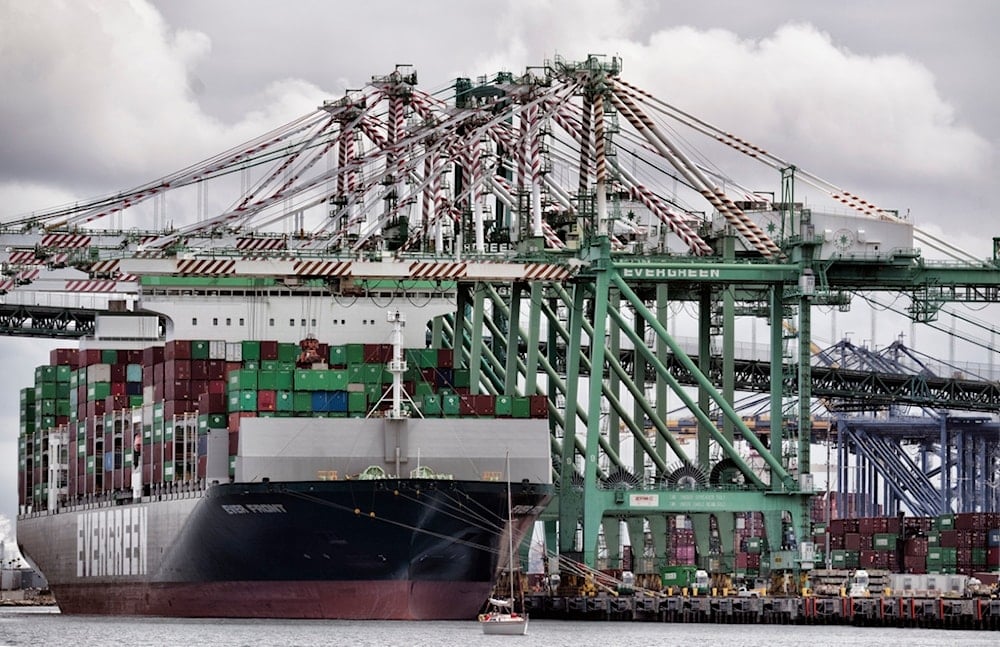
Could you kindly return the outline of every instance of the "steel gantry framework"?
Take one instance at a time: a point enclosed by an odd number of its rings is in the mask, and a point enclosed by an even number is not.
[[[857,294],[884,291],[909,295],[913,319],[932,322],[946,301],[995,303],[1000,282],[997,259],[976,260],[874,204],[659,99],[622,79],[619,59],[592,56],[578,63],[557,59],[518,75],[503,73],[477,80],[460,79],[441,92],[424,92],[407,65],[264,135],[176,173],[119,193],[5,221],[2,226],[4,303],[42,321],[29,295],[47,292],[101,294],[141,308],[156,276],[219,278],[233,276],[279,282],[291,293],[321,289],[333,298],[366,293],[375,283],[404,300],[414,280],[455,293],[454,314],[428,322],[432,345],[452,345],[471,375],[471,391],[548,395],[554,471],[560,490],[549,528],[561,551],[595,564],[600,530],[613,552],[625,521],[632,538],[651,528],[660,556],[668,515],[691,515],[702,555],[710,554],[709,526],[732,535],[735,512],[764,511],[769,537],[781,537],[786,523],[800,541],[809,535],[811,407],[817,398],[862,399],[867,404],[943,402],[996,412],[997,386],[926,377],[899,385],[847,367],[811,366],[811,309],[819,304],[847,308]],[[774,172],[780,191],[760,193],[743,186],[688,141],[697,137],[728,163],[760,163]],[[733,352],[741,320],[764,318],[771,332],[769,361],[740,362]],[[733,405],[740,391],[766,391],[772,425],[766,437],[749,428]],[[680,401],[698,420],[697,449],[690,455],[667,425],[667,399]],[[687,353],[669,331],[672,304],[687,303],[697,311],[697,353]],[[839,213],[812,212],[796,199],[809,190],[840,208]],[[954,262],[937,264],[923,260],[913,241],[953,256]],[[111,228],[114,219],[153,226]],[[761,457],[763,471],[746,460],[748,450]],[[794,321],[795,340],[783,333]],[[873,444],[855,434],[859,448]]]

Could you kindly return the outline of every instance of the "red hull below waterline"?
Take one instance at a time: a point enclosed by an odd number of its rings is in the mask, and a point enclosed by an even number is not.
[[[96,614],[192,617],[289,618],[314,619],[390,620],[465,619],[475,618],[483,601],[489,594],[490,584],[481,582],[377,581],[337,582],[300,582],[251,582],[159,584],[142,584],[116,583],[110,596],[107,584],[65,585],[54,591],[62,612],[72,614]]]

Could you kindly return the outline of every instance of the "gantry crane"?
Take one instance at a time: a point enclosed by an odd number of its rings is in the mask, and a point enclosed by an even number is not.
[[[284,293],[324,302],[324,313],[360,294],[410,299],[418,291],[448,295],[452,306],[428,322],[428,343],[454,347],[457,361],[470,369],[472,392],[547,394],[559,496],[547,529],[560,550],[594,565],[602,523],[609,547],[617,546],[623,520],[636,538],[649,526],[662,539],[669,514],[692,515],[702,556],[710,552],[708,527],[732,534],[734,512],[764,511],[769,536],[780,536],[787,518],[800,542],[808,538],[810,404],[816,394],[864,382],[866,377],[833,367],[821,372],[810,365],[811,308],[823,304],[846,308],[861,290],[909,294],[913,319],[930,322],[945,302],[996,303],[1000,286],[999,259],[975,260],[896,215],[665,102],[622,79],[620,59],[592,56],[579,63],[556,59],[517,76],[506,72],[478,80],[458,79],[452,103],[419,89],[415,72],[405,65],[290,123],[184,170],[119,193],[2,222],[4,317],[11,335],[45,319],[34,296],[42,292],[95,295],[100,298],[76,320],[50,316],[63,335],[90,332],[87,316],[111,304],[162,315],[164,328],[179,337],[194,331],[158,294],[215,297],[227,291],[264,305]],[[721,156],[762,163],[774,172],[780,195],[751,190],[703,159],[676,130],[700,136]],[[738,366],[733,350],[739,321],[758,316],[770,325],[771,355],[767,368]],[[767,391],[772,422],[767,438],[750,429],[733,407],[737,390]],[[668,331],[671,303],[692,303],[698,311],[698,352],[689,355]],[[689,456],[666,424],[667,397],[679,399],[699,421],[696,452]],[[807,188],[852,214],[811,211],[796,196]],[[923,259],[914,241],[948,252],[959,262],[937,264]],[[330,333],[329,317],[321,316],[286,334]],[[1000,401],[995,385],[974,395],[994,410]],[[767,467],[761,472],[747,462],[740,447],[751,448]],[[229,196],[229,206],[206,213],[208,196]],[[790,397],[798,397],[796,419],[786,423],[783,411]],[[783,332],[793,319],[798,339],[791,348]],[[718,482],[721,473],[739,475],[740,487]],[[176,203],[195,198],[199,207],[176,213]],[[251,327],[258,313],[248,311],[235,325]],[[885,397],[927,397],[904,388]],[[103,226],[114,216],[136,228]],[[602,403],[613,423],[601,430]],[[721,428],[708,415],[710,408],[722,412]],[[781,452],[791,443],[794,461]]]

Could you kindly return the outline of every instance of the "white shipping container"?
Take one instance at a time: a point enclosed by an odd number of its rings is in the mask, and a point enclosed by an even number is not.
[[[231,362],[242,362],[242,342],[225,342],[225,360]]]
[[[227,359],[227,343],[223,340],[209,340],[209,359],[214,360],[223,360]]]
[[[87,367],[87,384],[91,384],[99,382],[111,382],[111,368],[110,364],[94,364]]]

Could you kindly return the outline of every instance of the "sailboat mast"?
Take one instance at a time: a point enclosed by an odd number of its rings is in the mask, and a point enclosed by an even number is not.
[[[511,605],[513,609],[514,599],[513,566],[513,536],[512,513],[511,480],[510,472],[509,451],[506,456],[507,488],[508,533],[509,547],[509,571],[510,593]]]

